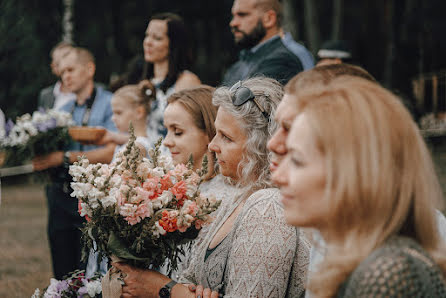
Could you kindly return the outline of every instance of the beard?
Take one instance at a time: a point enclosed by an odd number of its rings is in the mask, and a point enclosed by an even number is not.
[[[259,20],[258,22],[251,32],[248,33],[232,28],[232,32],[238,32],[242,34],[242,36],[239,40],[235,40],[236,45],[240,48],[243,49],[248,49],[253,47],[259,43],[265,36],[266,34],[266,30],[261,21]]]

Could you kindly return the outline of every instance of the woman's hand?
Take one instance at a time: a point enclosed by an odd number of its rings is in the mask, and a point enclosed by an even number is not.
[[[190,285],[188,285],[189,290],[193,292],[195,292],[195,297],[198,298],[218,298],[220,297],[219,293],[215,291],[211,291],[211,289],[209,288],[203,288],[203,286],[202,285],[198,285],[196,286],[192,284]]]
[[[96,142],[95,141],[95,145],[104,145],[110,143],[114,143],[120,145],[121,145],[127,142],[128,140],[128,134],[124,133],[109,131],[111,130],[106,130],[106,132],[102,138]]]
[[[123,278],[124,284],[122,288],[122,296],[120,296],[124,298],[135,297],[159,297],[159,290],[166,284],[171,281],[169,278],[156,271],[139,269],[123,263],[112,263],[112,265],[121,271],[125,277]]]

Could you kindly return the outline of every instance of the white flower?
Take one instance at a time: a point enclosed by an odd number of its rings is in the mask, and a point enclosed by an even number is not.
[[[130,216],[132,216],[135,212],[137,210],[137,206],[131,204],[126,203],[120,207],[119,214],[120,214],[125,217]]]
[[[151,172],[152,175],[157,177],[161,177],[164,176],[164,169],[160,167],[155,167],[157,168],[152,169]]]
[[[166,233],[166,232],[162,226],[161,227],[158,221],[156,221],[154,226],[153,233],[154,236],[159,237],[161,235],[165,235]]]
[[[106,180],[106,177],[104,176],[99,176],[94,179],[94,183],[97,188],[104,188]]]
[[[101,281],[97,280],[93,281],[92,281],[86,284],[87,291],[89,296],[92,297],[93,297],[97,294],[99,294],[102,292]]]
[[[162,155],[158,157],[158,165],[161,167],[165,168],[166,170],[170,170],[174,168],[173,162],[171,156],[167,155]]]
[[[72,197],[81,198],[85,198],[89,195],[88,194],[93,187],[91,184],[77,182],[73,182],[70,184],[73,191],[71,194]]]
[[[80,208],[80,216],[83,217],[86,215],[88,215],[90,218],[92,215],[92,211],[86,203],[82,202],[79,204],[81,205]]]
[[[150,172],[151,168],[151,167],[148,163],[142,162],[143,163],[139,164],[136,170],[137,176],[143,178],[147,178]]]
[[[199,187],[195,184],[187,184],[187,188],[186,195],[190,198],[195,194],[198,188]]]
[[[105,197],[105,193],[101,191],[97,188],[96,187],[92,187],[90,191],[88,193],[88,198],[91,200],[95,200],[93,199],[100,200]]]
[[[115,188],[119,188],[121,184],[122,179],[121,178],[119,175],[114,175],[110,178],[109,183],[109,187]]]
[[[160,209],[167,205],[173,198],[173,194],[169,191],[165,190],[159,197],[152,201],[152,205],[154,209]]]
[[[32,298],[40,298],[40,290],[41,289],[37,288],[34,293],[31,297]]]
[[[112,196],[107,196],[101,199],[102,206],[103,205],[105,207],[113,206],[117,204],[117,200],[116,197]]]

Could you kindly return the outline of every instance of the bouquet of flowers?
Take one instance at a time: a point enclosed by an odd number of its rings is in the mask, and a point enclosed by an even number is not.
[[[6,124],[4,135],[0,142],[0,150],[6,154],[5,161],[6,165],[17,165],[36,156],[48,154],[52,152],[60,150],[69,143],[71,139],[68,133],[68,127],[74,124],[71,115],[67,112],[52,110],[46,110],[41,109],[31,114],[25,114],[17,118],[15,125],[10,119]]]
[[[101,285],[101,275],[96,275],[91,278],[86,278],[84,272],[85,271],[77,270],[69,277],[63,280],[57,280],[52,278],[48,287],[41,292],[40,289],[36,289],[34,293],[30,298],[51,298],[55,297],[68,298],[85,298],[102,297],[101,292],[102,292]]]
[[[88,159],[82,158],[71,166],[69,171],[73,178],[71,185],[73,191],[71,195],[79,199],[79,213],[88,219],[83,229],[84,247],[83,256],[86,257],[96,241],[100,256],[115,256],[134,266],[141,268],[155,268],[160,266],[168,259],[170,270],[176,269],[180,255],[184,253],[184,246],[196,238],[201,227],[212,220],[210,214],[218,208],[220,203],[215,197],[207,198],[200,194],[199,188],[202,178],[207,173],[207,161],[203,161],[203,168],[196,172],[192,170],[192,163],[174,166],[170,158],[160,154],[161,139],[149,153],[150,160],[142,156],[131,131],[131,137],[124,151],[120,153],[112,164],[89,164]]]

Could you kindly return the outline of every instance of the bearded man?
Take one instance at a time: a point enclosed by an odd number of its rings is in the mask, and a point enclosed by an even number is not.
[[[280,36],[282,16],[282,4],[277,0],[235,0],[232,7],[232,19],[230,23],[231,30],[234,36],[235,43],[241,50],[239,60],[228,69],[224,76],[222,85],[231,86],[238,81],[257,76],[264,76],[276,79],[283,84],[286,84],[294,75],[303,70],[300,60],[291,52],[284,45]]]

